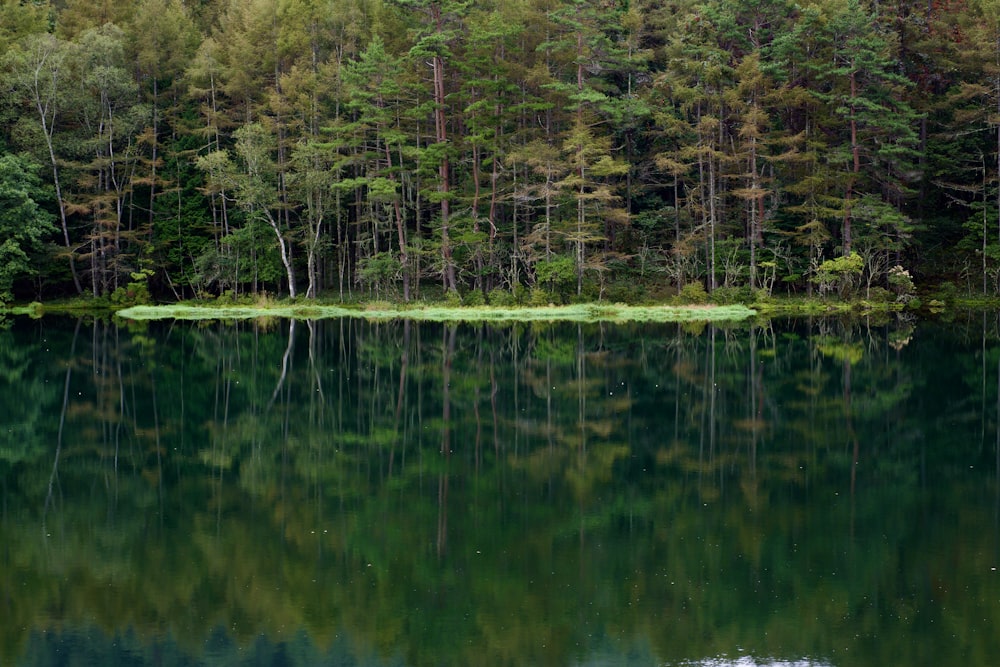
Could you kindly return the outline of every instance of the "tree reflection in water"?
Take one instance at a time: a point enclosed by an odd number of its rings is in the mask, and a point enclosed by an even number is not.
[[[452,325],[356,321],[159,324],[123,329],[102,321],[18,321],[0,334],[0,491],[3,501],[0,523],[0,663],[55,664],[57,655],[80,655],[79,664],[104,664],[125,646],[138,664],[207,664],[252,652],[260,664],[308,664],[349,655],[358,664],[480,664],[835,665],[932,664],[989,664],[999,647],[1000,587],[994,576],[1000,545],[999,355],[995,320],[973,326],[821,321],[716,328],[704,325]]]

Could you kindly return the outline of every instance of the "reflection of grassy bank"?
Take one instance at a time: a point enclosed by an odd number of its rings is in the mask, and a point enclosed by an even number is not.
[[[907,309],[904,305],[896,302],[859,299],[846,300],[815,297],[793,297],[770,298],[763,301],[755,301],[750,306],[759,316],[772,317],[822,316],[831,315],[901,312]]]
[[[120,317],[135,320],[172,319],[246,319],[266,316],[305,319],[356,317],[368,319],[408,319],[424,321],[575,321],[580,322],[613,321],[664,322],[740,320],[753,316],[754,311],[742,305],[716,306],[634,306],[618,304],[587,304],[559,306],[498,308],[494,307],[452,307],[428,305],[410,307],[381,304],[375,306],[348,308],[340,306],[305,304],[270,304],[266,306],[174,305],[132,307],[119,312]]]

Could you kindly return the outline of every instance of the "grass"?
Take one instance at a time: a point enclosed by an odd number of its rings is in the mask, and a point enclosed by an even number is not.
[[[348,308],[341,306],[283,303],[277,303],[264,306],[212,305],[188,305],[136,306],[119,311],[117,316],[132,320],[179,319],[187,320],[250,319],[266,316],[302,319],[315,319],[351,317],[373,320],[403,319],[444,322],[531,321],[612,322],[667,322],[744,320],[754,315],[755,311],[741,305],[717,306],[634,306],[619,304],[585,304],[562,306],[524,307],[451,307],[431,305],[414,306],[381,304],[358,308]]]

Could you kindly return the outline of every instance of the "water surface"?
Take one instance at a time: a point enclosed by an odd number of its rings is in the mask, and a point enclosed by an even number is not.
[[[1000,643],[1000,343],[995,315],[945,324],[807,321],[761,325],[458,325],[363,321],[113,324],[97,320],[17,319],[0,332],[0,665],[776,665],[996,665]]]

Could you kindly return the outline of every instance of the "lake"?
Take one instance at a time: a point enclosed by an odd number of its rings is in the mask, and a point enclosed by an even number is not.
[[[102,319],[12,319],[0,335],[0,665],[562,665],[699,666],[993,665],[1000,659],[1000,338],[997,315],[971,314],[949,322],[801,320],[716,325],[560,324],[457,325],[353,320],[116,324]]]

